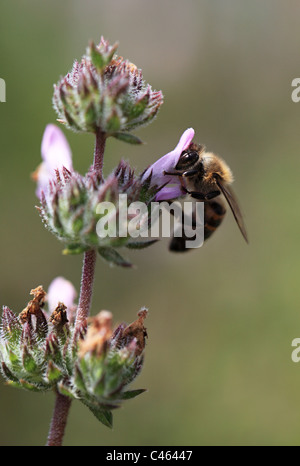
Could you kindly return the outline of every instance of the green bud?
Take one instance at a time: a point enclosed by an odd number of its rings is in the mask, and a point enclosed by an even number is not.
[[[150,85],[145,83],[141,71],[133,64],[115,54],[118,44],[111,46],[102,38],[99,45],[91,43],[80,62],[75,61],[72,70],[54,86],[53,104],[60,121],[73,131],[94,132],[100,131],[108,136],[120,133],[126,133],[150,122],[156,115],[163,102],[163,97],[161,91],[153,91]],[[124,137],[124,142],[131,142],[129,138]]]
[[[157,187],[150,186],[150,179],[144,179],[140,176],[136,176],[128,164],[122,161],[119,165],[106,180],[100,179],[97,172],[92,170],[84,177],[77,173],[63,169],[56,180],[52,182],[51,189],[46,190],[41,197],[41,205],[38,209],[44,224],[48,230],[64,243],[63,254],[78,254],[91,249],[97,249],[100,255],[109,262],[124,267],[131,267],[130,263],[115,250],[128,245],[134,247],[128,226],[131,217],[128,212],[128,206],[136,201],[143,202],[150,211],[150,203],[158,191]],[[155,241],[140,243],[140,248],[154,243]]]

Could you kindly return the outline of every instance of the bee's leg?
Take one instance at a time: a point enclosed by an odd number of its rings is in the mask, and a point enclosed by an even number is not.
[[[187,193],[191,195],[191,197],[195,198],[196,199],[201,201],[205,201],[206,200],[206,196],[204,194],[197,192],[190,191],[186,190]]]
[[[163,171],[164,176],[165,175],[174,176],[180,176],[181,178],[182,174],[181,172],[175,172],[175,173]]]

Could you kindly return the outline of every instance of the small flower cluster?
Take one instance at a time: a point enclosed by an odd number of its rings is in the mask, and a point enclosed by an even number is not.
[[[108,426],[112,425],[112,409],[119,407],[122,401],[136,396],[145,390],[126,391],[126,387],[134,380],[141,370],[143,364],[146,330],[143,323],[147,313],[146,309],[141,310],[136,321],[129,325],[123,323],[112,331],[112,313],[103,310],[95,317],[91,318],[89,326],[75,329],[74,320],[74,288],[70,283],[60,277],[52,283],[48,298],[49,311],[43,310],[47,295],[41,286],[30,291],[33,298],[18,316],[7,307],[3,308],[0,336],[0,357],[2,374],[10,385],[33,391],[46,391],[54,388],[64,395],[79,400],[89,407],[99,420]],[[58,294],[64,294],[69,308],[60,300],[51,313],[50,308]]]
[[[101,256],[110,262],[118,265],[127,266],[131,265],[116,252],[115,248],[123,247],[134,248],[136,243],[137,248],[145,247],[153,243],[153,241],[146,241],[134,243],[128,233],[127,225],[130,218],[127,207],[135,201],[143,202],[146,206],[150,206],[150,202],[154,199],[158,190],[155,186],[150,186],[151,176],[142,180],[142,176],[135,176],[134,172],[126,162],[121,161],[119,165],[105,181],[100,178],[95,170],[82,177],[79,173],[68,171],[64,166],[61,172],[56,171],[56,180],[51,181],[47,190],[41,193],[41,205],[38,209],[43,222],[46,228],[65,244],[64,254],[78,254],[93,248],[96,248]],[[96,208],[102,203],[106,206],[113,206],[110,220],[116,226],[116,230],[113,234],[99,235],[97,231],[97,225],[103,213]],[[120,214],[121,209],[126,212],[126,217]],[[124,201],[120,206],[120,199]],[[120,234],[120,230],[126,233]],[[127,195],[122,198],[122,194]]]
[[[46,294],[44,289],[40,286],[30,291],[33,298],[22,312],[17,316],[7,307],[3,307],[0,344],[0,353],[2,365],[2,372],[12,385],[36,391],[50,390],[61,378],[67,377],[70,361],[68,355],[68,344],[70,336],[70,328],[68,322],[65,305],[59,302],[51,315],[47,315],[42,309],[44,305]]]
[[[42,203],[38,209],[41,217],[46,228],[65,244],[64,254],[76,254],[95,248],[109,262],[125,266],[131,265],[128,261],[123,259],[114,249],[119,247],[140,248],[153,244],[156,240],[148,241],[133,242],[128,233],[127,225],[131,217],[127,215],[120,220],[120,207],[127,207],[134,202],[142,202],[149,208],[152,200],[160,201],[172,199],[183,195],[181,184],[176,177],[171,177],[163,174],[174,169],[181,154],[190,144],[194,135],[194,129],[189,129],[185,131],[175,149],[161,158],[140,175],[136,175],[127,162],[121,161],[116,169],[105,179],[93,168],[84,176],[74,171],[73,167],[71,150],[65,137],[61,130],[54,125],[47,125],[42,142],[42,153],[43,161],[34,174],[34,179],[38,182],[37,193]],[[97,225],[102,213],[97,210],[97,206],[102,203],[111,203],[115,208],[111,215],[115,216],[113,224],[118,227],[113,236],[109,234],[102,238],[97,232]],[[120,195],[126,195],[126,206],[119,206]]]
[[[153,91],[150,85],[145,83],[141,71],[135,65],[115,54],[118,44],[110,46],[108,42],[102,38],[98,47],[92,42],[88,48],[86,54],[82,57],[81,62],[75,61],[72,69],[55,87],[54,92],[53,103],[61,122],[74,131],[95,132],[99,131],[129,142],[139,142],[137,138],[127,133],[138,127],[146,124],[153,120],[163,102],[163,97],[161,91]]]
[[[122,401],[133,398],[146,390],[142,389],[125,391],[125,387],[133,381],[141,371],[144,358],[145,339],[147,335],[144,323],[147,313],[147,309],[143,309],[138,312],[138,319],[130,325],[122,323],[112,332],[112,314],[107,311],[102,311],[97,316],[90,319],[91,323],[87,331],[86,337],[79,342],[79,357],[75,364],[75,370],[69,387],[65,386],[60,388],[67,396],[70,390],[73,397],[78,397],[78,390],[83,401],[100,421],[108,426],[112,426],[112,417],[111,410],[119,407]]]

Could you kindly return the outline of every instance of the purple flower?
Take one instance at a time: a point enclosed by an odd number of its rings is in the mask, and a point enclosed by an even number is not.
[[[152,173],[151,184],[154,185],[161,186],[165,185],[158,193],[155,199],[158,201],[173,199],[183,195],[182,188],[179,177],[167,175],[164,173],[174,171],[182,152],[188,148],[192,141],[195,133],[193,128],[188,128],[182,135],[177,145],[174,150],[168,153],[159,159],[147,169],[142,178],[145,179]]]
[[[76,307],[75,301],[77,294],[76,290],[71,282],[62,277],[58,277],[53,280],[49,286],[47,296],[49,312],[53,312],[57,306],[59,302],[63,303],[67,308],[69,319],[71,312],[71,316]]]
[[[65,137],[63,132],[56,126],[52,124],[48,124],[44,132],[41,148],[41,153],[43,161],[36,170],[33,175],[34,180],[37,182],[37,188],[36,193],[37,197],[41,198],[41,192],[47,189],[51,180],[56,178],[55,170],[60,170],[64,167],[70,171],[73,171],[72,156],[71,150],[66,138]]]

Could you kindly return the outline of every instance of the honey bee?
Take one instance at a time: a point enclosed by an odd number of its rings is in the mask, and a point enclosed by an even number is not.
[[[231,187],[233,180],[233,176],[231,171],[227,164],[220,158],[211,152],[206,152],[205,146],[192,143],[187,150],[183,151],[173,173],[165,172],[166,175],[179,176],[182,186],[182,190],[196,200],[204,202],[204,241],[211,235],[221,223],[225,215],[226,211],[225,205],[218,196],[223,195],[228,203],[239,228],[246,242],[248,243],[248,238],[242,214],[235,196]],[[180,237],[175,237],[171,240],[170,247],[171,251],[186,251],[185,242],[187,238],[183,235]]]

